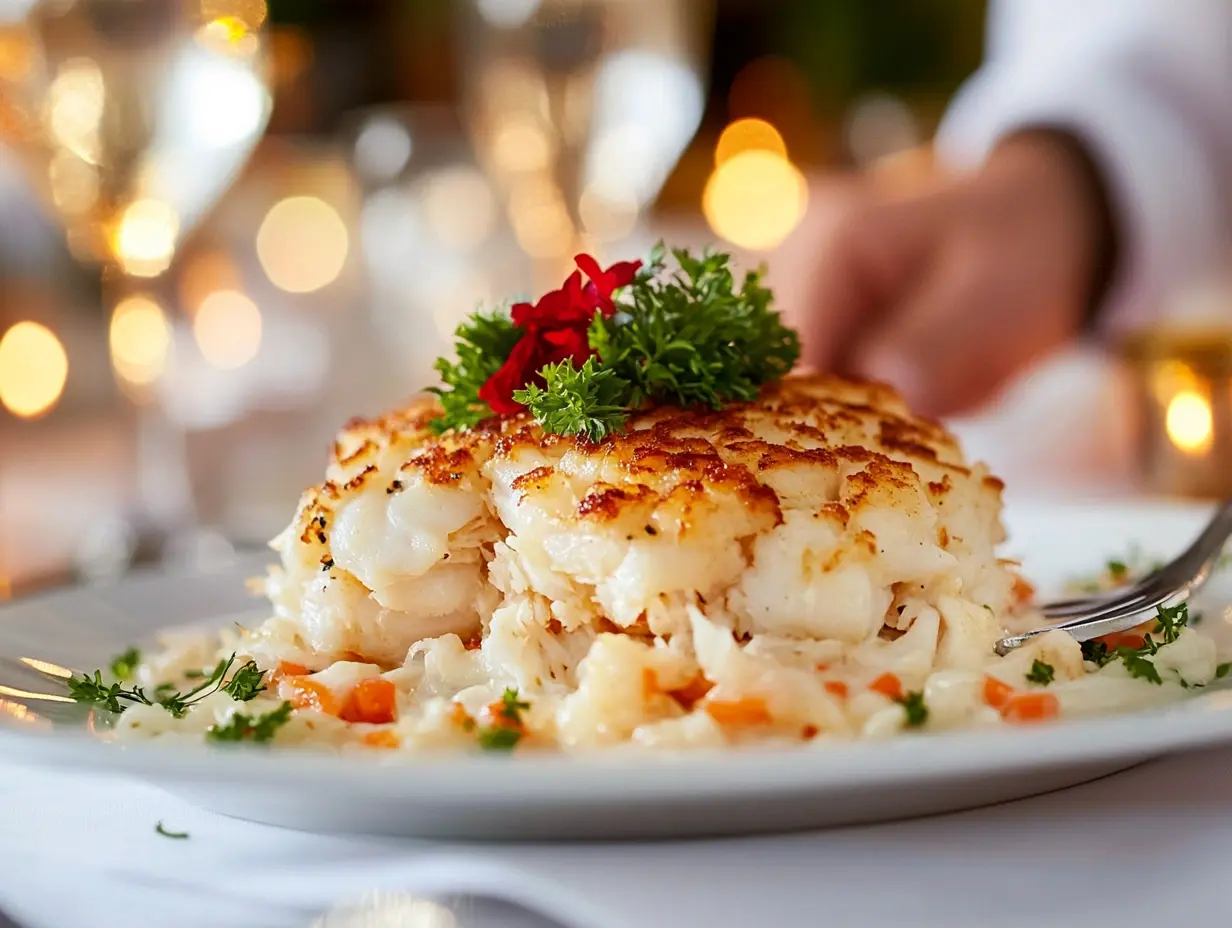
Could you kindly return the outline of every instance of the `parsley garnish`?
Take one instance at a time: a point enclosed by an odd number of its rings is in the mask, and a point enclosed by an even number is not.
[[[755,400],[763,384],[788,374],[800,354],[799,339],[771,307],[772,292],[762,284],[762,271],[748,273],[738,283],[731,270],[729,255],[706,250],[699,258],[682,249],[672,249],[676,267],[669,270],[665,262],[667,251],[660,242],[636,277],[621,289],[614,314],[595,313],[586,336],[594,355],[579,368],[568,360],[549,365],[536,372],[543,382],[526,383],[513,393],[548,433],[583,436],[596,442],[623,428],[630,413],[651,402],[718,409],[728,402]],[[473,427],[493,413],[479,397],[480,388],[502,365],[525,331],[504,314],[477,313],[456,329],[457,359],[439,359],[436,367],[445,386],[431,389],[440,399],[444,414],[432,422],[435,430]]]
[[[121,701],[132,704],[152,705],[152,701],[145,695],[143,688],[139,687],[126,688],[119,682],[104,685],[100,671],[96,670],[92,677],[83,673],[81,678],[71,677],[66,681],[70,697],[77,702],[98,705],[114,713],[121,713],[126,707],[121,705]]]
[[[1132,677],[1144,679],[1160,686],[1163,682],[1155,663],[1148,658],[1155,656],[1161,648],[1177,641],[1182,631],[1189,623],[1188,605],[1183,602],[1173,607],[1158,607],[1154,632],[1162,636],[1158,641],[1149,632],[1144,638],[1144,645],[1140,648],[1122,646],[1110,651],[1105,643],[1100,641],[1082,642],[1083,658],[1101,667],[1116,660],[1121,660]],[[1181,680],[1183,686],[1188,684]]]
[[[251,741],[261,743],[271,740],[279,729],[289,721],[293,708],[291,702],[283,702],[278,708],[254,717],[241,712],[234,713],[227,724],[212,726],[206,733],[206,738],[211,741],[230,742]]]
[[[1109,651],[1105,643],[1098,640],[1089,640],[1081,643],[1081,650],[1084,660],[1094,663],[1101,668],[1115,658]]]
[[[1221,679],[1228,675],[1229,672],[1232,672],[1232,662],[1226,662],[1218,665],[1216,669],[1215,676],[1216,679]]]
[[[519,700],[518,689],[508,688],[504,691],[499,705],[493,713],[494,724],[478,728],[476,734],[478,744],[485,750],[510,750],[520,741],[524,734],[521,717],[521,713],[530,708],[529,703]]]
[[[249,701],[266,689],[263,681],[265,675],[264,671],[259,670],[255,662],[249,661],[236,671],[229,682],[222,689],[237,701]]]
[[[532,383],[514,393],[514,400],[527,406],[547,432],[564,435],[582,435],[592,442],[602,441],[609,433],[622,429],[628,417],[628,410],[624,402],[630,388],[629,382],[618,376],[614,371],[597,367],[594,358],[589,358],[579,370],[568,361],[548,365],[541,370],[545,383],[544,389]]]
[[[499,312],[488,313],[478,312],[462,322],[455,331],[457,359],[452,361],[446,358],[438,359],[435,366],[446,389],[434,386],[428,390],[437,395],[445,412],[442,417],[432,420],[431,425],[435,431],[442,432],[451,428],[470,428],[492,415],[491,408],[477,396],[480,388],[501,366],[523,333],[506,314]]]
[[[1129,567],[1124,561],[1117,559],[1109,559],[1106,564],[1106,570],[1110,577],[1115,581],[1119,581],[1125,578],[1129,572]]]
[[[165,829],[162,822],[160,820],[155,827],[156,833],[167,838],[180,840],[189,838],[191,836],[186,832],[172,832]]]
[[[1053,666],[1038,659],[1035,659],[1030,670],[1026,675],[1026,679],[1030,682],[1046,685],[1051,684],[1054,680],[1055,674],[1055,670]]]
[[[110,665],[111,674],[117,681],[127,681],[135,672],[141,661],[141,651],[135,647],[131,647],[124,652],[114,658]]]
[[[522,731],[517,728],[494,726],[479,728],[476,736],[478,744],[485,750],[493,751],[506,750],[512,750],[522,738]]]
[[[905,712],[906,723],[907,727],[918,727],[924,725],[929,715],[929,710],[924,700],[923,692],[908,692],[898,700]]]
[[[125,688],[120,682],[104,684],[100,670],[92,675],[82,674],[80,678],[71,677],[66,681],[70,697],[78,702],[100,706],[114,713],[122,713],[127,706],[121,704],[161,705],[178,718],[183,716],[189,707],[220,689],[227,691],[233,698],[243,701],[251,699],[265,688],[262,682],[264,675],[252,661],[244,663],[225,685],[224,681],[237,656],[233,654],[228,658],[220,661],[213,670],[200,684],[183,694],[176,692],[170,684],[160,684],[155,690],[155,699],[149,698],[142,687]]]
[[[1154,663],[1133,648],[1123,647],[1117,649],[1116,653],[1122,660],[1131,677],[1146,679],[1150,682],[1162,686],[1162,680]]]

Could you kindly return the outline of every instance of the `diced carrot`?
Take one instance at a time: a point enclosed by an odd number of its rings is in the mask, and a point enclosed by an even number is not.
[[[849,689],[846,683],[841,681],[826,681],[823,685],[826,692],[841,699],[846,699],[849,693]]]
[[[1028,692],[1018,694],[1011,698],[1001,710],[1002,717],[1009,723],[1031,723],[1047,720],[1055,717],[1059,714],[1060,706],[1056,696],[1047,692]]]
[[[281,681],[279,687],[280,697],[291,702],[296,709],[314,709],[330,715],[338,715],[340,708],[339,702],[330,689],[322,684],[306,677],[297,676],[285,678]]]
[[[366,734],[362,739],[362,743],[370,747],[386,749],[395,749],[401,747],[401,739],[395,732],[385,729]]]
[[[270,675],[271,682],[277,682],[287,677],[302,676],[309,674],[311,672],[309,668],[300,664],[286,661],[280,661],[277,667]]]
[[[902,682],[896,674],[886,672],[876,678],[869,686],[870,690],[880,693],[890,699],[895,700],[902,699],[903,695]]]
[[[1012,590],[1012,594],[1016,601],[1020,603],[1024,603],[1030,601],[1034,596],[1035,590],[1032,584],[1020,575],[1015,573]]]
[[[396,720],[396,686],[391,682],[379,677],[361,680],[351,691],[339,714],[342,719],[349,722],[359,722],[375,724],[386,724]]]
[[[819,734],[820,730],[817,726],[809,724],[804,726],[802,730],[801,735],[804,740],[811,740]]]
[[[1014,695],[1013,687],[990,675],[985,675],[983,682],[983,698],[986,704],[994,708],[1001,710]]]
[[[690,682],[683,687],[670,691],[669,694],[686,709],[690,710],[707,695],[714,686],[699,672]]]
[[[820,673],[824,673],[828,670],[830,665],[826,663],[819,663],[815,665],[815,670]]]
[[[476,632],[468,637],[464,642],[464,648],[468,651],[472,651],[481,649],[483,640],[481,632]]]
[[[1111,633],[1100,637],[1096,640],[1104,643],[1110,652],[1120,647],[1127,647],[1137,650],[1143,648],[1145,644],[1145,635],[1141,633],[1126,631],[1127,632]]]
[[[772,720],[764,699],[753,697],[748,697],[737,700],[725,701],[718,700],[706,702],[705,709],[714,720],[723,725],[746,725],[769,724]]]
[[[643,698],[648,699],[662,692],[655,669],[649,668],[643,668],[642,673],[642,684]]]
[[[466,729],[473,728],[475,723],[473,718],[461,703],[453,702],[450,708],[448,717],[451,722],[459,727]]]

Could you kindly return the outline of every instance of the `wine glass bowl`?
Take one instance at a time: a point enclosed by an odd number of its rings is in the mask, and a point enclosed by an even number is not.
[[[704,104],[706,57],[713,4],[705,0],[472,0],[460,6],[463,18],[458,27],[464,115],[480,161],[504,199],[511,226],[523,251],[534,263],[544,285],[550,285],[578,249],[617,243],[631,237],[700,123]]]
[[[62,223],[70,249],[80,261],[113,266],[128,276],[156,277],[168,267],[180,242],[230,185],[264,131],[271,108],[263,27],[266,13],[263,0],[41,0],[17,5],[25,14],[0,23],[0,132],[17,153],[47,208]]]

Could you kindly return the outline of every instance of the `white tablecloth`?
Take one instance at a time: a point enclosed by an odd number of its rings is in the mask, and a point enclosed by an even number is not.
[[[28,928],[171,928],[277,928],[308,925],[320,910],[374,890],[402,890],[451,899],[463,928],[529,928],[552,923],[511,908],[457,899],[465,895],[511,899],[570,928],[802,926],[824,924],[851,926],[1133,926],[1223,923],[1229,904],[1228,860],[1232,860],[1232,748],[1157,761],[1100,781],[1034,799],[954,815],[879,826],[783,836],[685,843],[487,846],[312,835],[222,818],[140,783],[0,766],[0,907]],[[191,837],[174,841],[154,833],[158,821]]]

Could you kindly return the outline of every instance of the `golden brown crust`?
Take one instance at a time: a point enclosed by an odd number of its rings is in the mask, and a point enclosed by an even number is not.
[[[528,454],[533,466],[513,480],[512,489],[523,496],[571,486],[575,517],[594,524],[625,518],[642,520],[628,530],[686,531],[699,507],[734,498],[767,526],[782,521],[780,492],[791,492],[792,481],[802,474],[827,473],[825,494],[810,504],[843,525],[864,503],[897,496],[910,487],[924,487],[933,499],[945,497],[954,485],[950,477],[970,474],[954,437],[940,423],[914,416],[891,387],[827,375],[797,375],[765,387],[758,402],[733,403],[720,410],[659,407],[633,414],[624,431],[595,444],[579,438],[546,435],[525,413],[491,419],[467,432],[434,433],[429,424],[440,408],[433,398],[421,398],[375,419],[352,419],[337,437],[325,483],[305,493],[293,530],[301,543],[328,553],[328,529],[337,506],[377,478],[386,492],[395,494],[414,478],[435,485],[486,484],[485,463],[516,462]],[[987,488],[999,492],[1001,482],[986,476]]]

